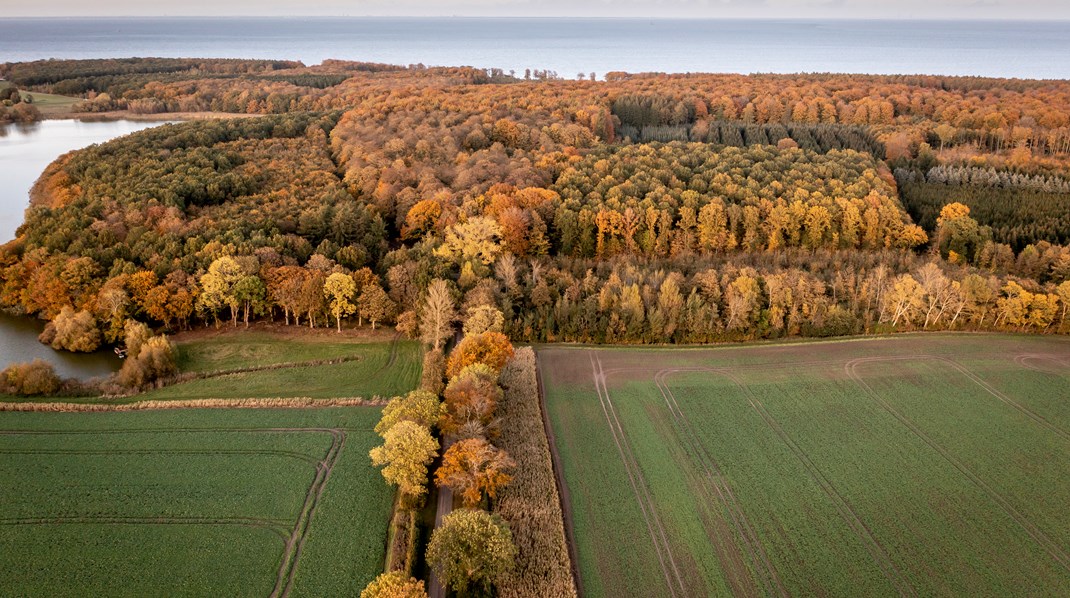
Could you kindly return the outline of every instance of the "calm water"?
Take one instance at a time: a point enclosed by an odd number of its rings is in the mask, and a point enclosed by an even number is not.
[[[0,244],[10,240],[23,220],[23,214],[28,202],[28,191],[45,167],[63,153],[159,124],[132,121],[90,122],[63,120],[59,121],[46,121],[28,126],[0,126]],[[56,352],[36,340],[43,326],[42,322],[30,318],[16,317],[0,313],[0,369],[10,364],[40,358],[52,362],[61,376],[86,378],[108,373],[118,367],[118,360],[108,353],[85,355]]]
[[[55,58],[152,56],[175,57],[231,57],[297,59],[311,65],[332,58],[404,64],[467,65],[508,69],[546,68],[568,77],[593,71],[600,75],[613,70],[680,72],[838,72],[931,74],[1070,79],[1070,22],[924,21],[835,21],[444,18],[356,18],[102,19],[0,19],[0,62]]]

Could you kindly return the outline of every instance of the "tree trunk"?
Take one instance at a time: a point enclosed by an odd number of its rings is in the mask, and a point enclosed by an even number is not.
[[[337,310],[335,316],[336,314],[337,332],[339,333],[341,332],[340,321],[340,310]]]

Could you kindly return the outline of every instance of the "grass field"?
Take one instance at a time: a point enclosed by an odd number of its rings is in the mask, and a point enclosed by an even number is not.
[[[405,393],[418,385],[423,355],[418,342],[393,340],[388,337],[363,338],[335,337],[331,331],[315,335],[294,336],[259,330],[237,331],[179,342],[179,371],[200,373],[215,372],[223,374],[177,384],[138,395],[131,400],[153,400],[218,398],[310,397],[314,398],[359,397],[370,399],[375,396],[389,397]],[[309,362],[346,358],[351,361],[322,365],[301,365]],[[226,372],[240,369],[269,367],[279,365],[294,366],[258,371]]]
[[[600,349],[548,347],[539,350],[539,365],[566,482],[584,596],[809,595],[1070,595],[1070,386],[1070,342],[1057,338],[984,335],[920,335],[835,342],[690,349]]]
[[[21,94],[30,94],[33,98],[33,105],[45,115],[68,112],[73,105],[81,100],[81,98],[77,98],[52,94],[40,93],[32,91],[20,90]],[[10,86],[10,82],[4,81],[0,81],[0,90]]]
[[[353,595],[381,570],[393,494],[370,464],[366,453],[378,440],[372,429],[380,414],[376,408],[301,410],[194,410],[96,414],[0,413],[0,504],[5,505],[0,525],[0,594],[16,596],[104,595],[303,596]]]

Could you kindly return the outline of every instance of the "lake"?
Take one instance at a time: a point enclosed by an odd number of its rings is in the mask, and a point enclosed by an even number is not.
[[[620,19],[564,18],[241,18],[0,18],[0,61],[20,61],[53,58],[84,58],[140,56],[295,59],[312,65],[331,58],[402,64],[497,67],[522,73],[525,68],[550,69],[570,79],[580,73],[619,71],[774,73],[825,72],[962,75],[1070,79],[1070,22],[983,21]]]
[[[126,121],[90,122],[71,120],[52,120],[25,126],[8,125],[0,127],[0,237],[0,244],[14,238],[17,227],[22,223],[24,212],[28,204],[28,191],[48,164],[66,152],[153,126],[160,123]],[[0,369],[10,364],[40,358],[52,363],[61,376],[85,378],[106,374],[116,369],[120,361],[112,354],[106,351],[88,355],[54,351],[36,340],[43,327],[43,322],[28,317],[18,317],[0,313]]]

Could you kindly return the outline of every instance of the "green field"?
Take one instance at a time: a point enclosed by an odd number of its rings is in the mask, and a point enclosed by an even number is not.
[[[294,338],[265,331],[227,332],[228,333],[203,339],[180,342],[178,364],[180,372],[219,372],[223,374],[182,383],[137,395],[136,400],[171,400],[178,399],[308,397],[315,398],[360,397],[368,399],[378,396],[387,398],[404,393],[418,386],[423,356],[418,342],[397,340],[336,339],[331,332],[305,337]],[[300,365],[311,361],[348,358],[353,360],[329,365]],[[224,373],[239,369],[280,365],[294,366],[268,370]]]
[[[52,94],[40,93],[34,91],[20,90],[20,93],[32,96],[33,100],[32,104],[40,110],[44,115],[68,112],[71,106],[81,101],[81,98],[77,98]],[[10,86],[10,82],[4,81],[0,81],[0,90]]]
[[[583,589],[585,596],[810,595],[1070,595],[1070,396],[1070,342],[1057,338],[986,335],[920,335],[833,342],[688,349],[600,349],[548,347],[539,350],[539,364],[567,487]]]
[[[0,413],[0,504],[5,505],[0,525],[0,594],[15,596],[107,595],[112,596],[188,595],[209,596],[330,596],[353,595],[381,570],[393,494],[370,464],[366,453],[378,440],[372,429],[379,416],[379,409],[363,408],[292,410],[196,410],[79,414],[47,413]]]

